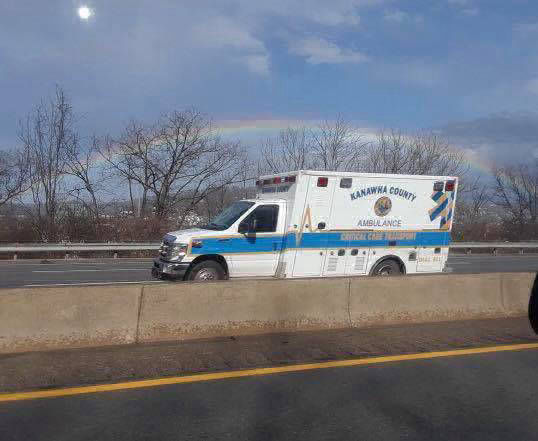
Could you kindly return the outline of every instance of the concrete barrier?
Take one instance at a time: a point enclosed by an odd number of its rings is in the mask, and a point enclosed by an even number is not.
[[[132,343],[135,341],[141,287],[121,285],[105,286],[4,289],[0,291],[0,352],[12,352]]]
[[[499,273],[495,274],[410,276],[403,278],[350,278],[271,280],[242,280],[229,282],[172,284],[37,288],[0,290],[0,353],[61,348],[189,339],[246,334],[368,326],[491,317],[507,317],[527,314],[532,287],[536,276],[532,273]]]
[[[435,275],[415,276],[407,278],[404,283],[399,278],[358,278],[352,279],[350,287],[350,311],[352,327],[359,327],[399,323],[412,323],[494,317],[503,317],[526,314],[531,290],[535,274],[522,273],[491,273],[493,274],[445,275]]]
[[[242,280],[228,282],[155,285],[145,288],[142,303],[139,327],[139,341],[151,341],[262,333],[295,330],[342,328],[349,326],[348,298],[349,286],[349,279],[340,279]]]

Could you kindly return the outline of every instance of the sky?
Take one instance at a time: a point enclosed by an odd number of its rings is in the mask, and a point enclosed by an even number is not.
[[[53,94],[55,85],[61,85],[71,98],[84,133],[117,134],[131,118],[151,122],[164,112],[193,106],[210,115],[226,135],[236,137],[254,149],[261,139],[289,126],[308,125],[340,115],[370,134],[384,128],[436,130],[457,146],[469,151],[473,161],[485,168],[493,162],[524,161],[538,156],[538,4],[537,0],[269,0],[177,0],[1,0],[0,8],[0,149],[17,145],[17,123],[44,97]],[[78,12],[84,5],[92,14],[83,20]]]

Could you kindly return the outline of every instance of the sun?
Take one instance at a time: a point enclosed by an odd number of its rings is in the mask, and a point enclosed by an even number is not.
[[[83,20],[88,20],[93,14],[93,10],[86,6],[81,6],[82,7],[79,7],[77,13],[78,11],[79,18]]]

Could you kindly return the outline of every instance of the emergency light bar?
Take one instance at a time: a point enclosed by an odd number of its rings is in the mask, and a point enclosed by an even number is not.
[[[280,184],[284,181],[286,183],[294,183],[296,182],[296,178],[295,174],[290,176],[282,177],[274,177],[273,179],[257,180],[256,182],[256,186],[270,185],[273,184]]]

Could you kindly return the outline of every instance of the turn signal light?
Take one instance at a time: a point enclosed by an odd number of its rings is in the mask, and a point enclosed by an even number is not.
[[[296,176],[286,176],[285,178],[285,182],[293,183],[296,182]]]
[[[319,177],[317,182],[317,186],[320,187],[327,187],[328,183],[328,178],[326,177]]]
[[[280,184],[281,182],[281,177],[275,177],[273,180],[273,184]]]
[[[445,191],[454,191],[455,189],[455,181],[447,181],[445,185]]]

